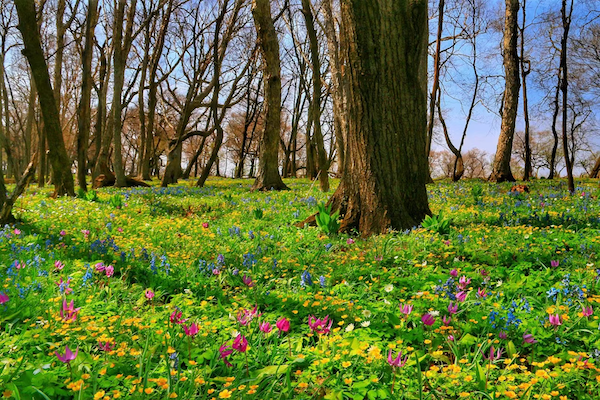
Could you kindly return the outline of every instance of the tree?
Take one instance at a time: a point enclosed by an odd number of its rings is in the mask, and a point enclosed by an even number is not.
[[[57,104],[55,99],[45,58],[42,50],[34,0],[16,0],[15,3],[19,20],[18,28],[22,35],[24,46],[23,53],[28,60],[33,78],[37,89],[48,146],[48,156],[52,165],[54,185],[55,187],[54,196],[68,195],[74,196],[74,182],[70,167],[71,163],[68,157],[62,132]]]
[[[426,188],[428,170],[426,149],[427,107],[427,0],[406,2],[393,0],[341,0],[343,38],[346,44],[347,61],[348,101],[347,107],[348,123],[346,165],[340,185],[329,201],[334,210],[339,210],[343,217],[340,230],[356,229],[363,236],[384,233],[388,228],[405,229],[418,225],[426,215],[430,214]]]
[[[561,15],[563,27],[563,35],[561,39],[560,66],[560,70],[562,73],[561,82],[562,104],[562,134],[563,150],[567,172],[568,184],[568,189],[570,193],[574,193],[575,189],[574,185],[573,170],[573,160],[569,158],[569,137],[567,125],[568,111],[568,83],[569,79],[567,54],[568,44],[568,37],[572,18],[573,6],[573,0],[570,1],[570,5],[567,12],[567,0],[562,0]],[[573,132],[570,133],[572,138]]]
[[[252,6],[252,12],[257,33],[257,38],[263,62],[263,82],[265,86],[265,98],[264,102],[265,114],[265,119],[259,156],[259,172],[253,185],[253,190],[281,190],[288,189],[281,178],[279,171],[279,164],[278,160],[281,120],[281,72],[279,54],[279,43],[271,12],[269,0],[254,0]]]
[[[499,139],[490,180],[498,182],[509,181],[515,180],[511,172],[510,164],[517,112],[520,85],[519,58],[517,50],[519,0],[505,0],[506,7],[505,14],[505,21],[503,45],[503,61],[505,73],[505,87],[502,112],[502,119]]]

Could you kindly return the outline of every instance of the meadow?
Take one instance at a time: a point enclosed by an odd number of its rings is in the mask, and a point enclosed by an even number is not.
[[[190,187],[189,181],[170,188],[104,189],[75,198],[50,199],[50,190],[31,189],[16,203],[17,224],[0,229],[0,395],[8,399],[356,399],[592,399],[600,397],[600,294],[599,287],[600,207],[598,181],[580,181],[575,194],[569,197],[565,182],[540,180],[529,184],[530,193],[510,194],[510,184],[490,184],[476,181],[456,183],[440,182],[428,186],[430,206],[436,217],[420,227],[370,238],[328,232],[327,226],[299,228],[294,224],[313,214],[327,197],[308,180],[289,180],[290,191],[252,194],[249,180],[211,179],[205,188]]]

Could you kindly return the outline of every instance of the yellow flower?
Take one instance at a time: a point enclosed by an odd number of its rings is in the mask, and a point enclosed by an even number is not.
[[[219,398],[224,399],[231,398],[232,392],[226,389],[219,393]]]
[[[173,393],[170,394],[169,398],[177,398],[178,396],[177,394],[173,392]]]
[[[94,396],[94,400],[98,400],[103,398],[105,394],[105,391],[103,390],[101,390],[97,392]]]
[[[470,396],[470,393],[466,392],[462,392],[458,395],[462,398],[465,398]]]
[[[344,381],[345,384],[350,385],[352,384],[353,380],[352,378],[345,378]]]
[[[342,361],[342,365],[344,368],[348,368],[351,364],[352,363],[348,361],[344,361],[343,363]]]
[[[154,389],[152,388],[145,388],[144,391],[146,394],[150,394],[153,393]]]

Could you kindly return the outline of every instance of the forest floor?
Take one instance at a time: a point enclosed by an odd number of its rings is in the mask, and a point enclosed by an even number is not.
[[[196,399],[456,399],[595,399],[600,392],[600,285],[600,205],[598,181],[579,181],[576,193],[569,197],[565,182],[540,180],[529,184],[530,193],[509,194],[511,185],[479,182],[438,182],[428,187],[432,212],[444,215],[422,228],[390,233],[364,240],[354,236],[327,234],[327,228],[298,228],[293,224],[316,212],[318,204],[328,198],[308,180],[286,180],[291,190],[278,193],[250,193],[250,180],[211,179],[204,188],[191,187],[191,181],[169,188],[102,189],[86,197],[51,199],[50,190],[31,188],[16,204],[15,213],[21,222],[0,231],[0,395],[14,399],[163,399],[167,398]]]

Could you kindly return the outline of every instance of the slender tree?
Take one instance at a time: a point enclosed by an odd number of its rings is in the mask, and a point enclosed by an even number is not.
[[[571,194],[575,192],[573,172],[573,159],[569,157],[569,135],[567,126],[568,122],[568,111],[569,107],[568,100],[568,84],[569,80],[568,71],[568,61],[567,54],[569,33],[572,19],[573,5],[573,0],[570,1],[570,6],[567,6],[567,0],[562,0],[561,15],[563,30],[563,35],[561,39],[560,63],[562,75],[561,82],[562,104],[562,134],[563,152],[567,171],[568,185],[568,189]]]

